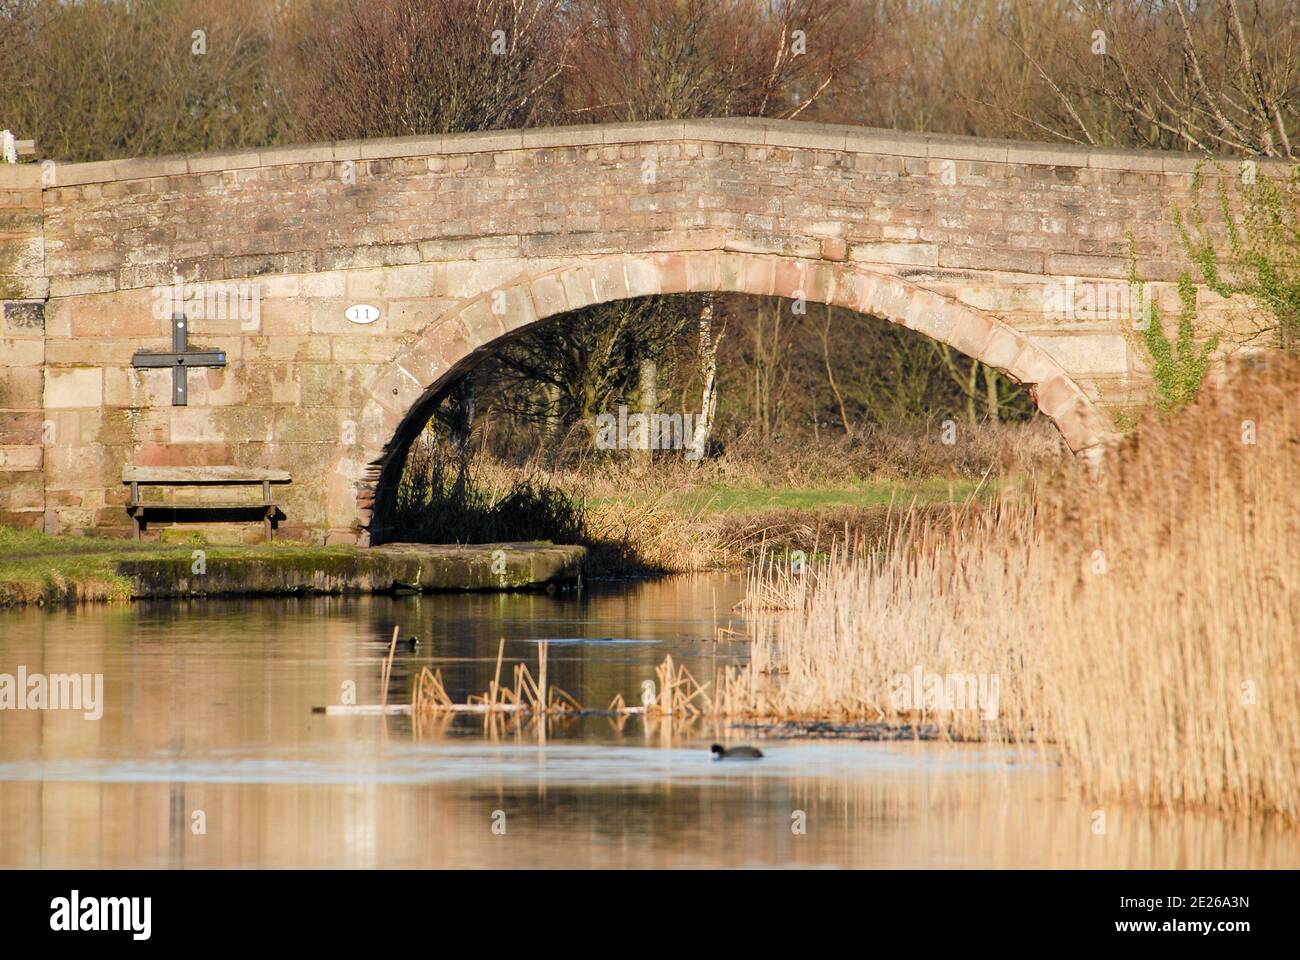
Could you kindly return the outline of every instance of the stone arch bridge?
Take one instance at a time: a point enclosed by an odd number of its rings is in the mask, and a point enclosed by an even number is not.
[[[388,496],[406,446],[440,391],[502,338],[532,323],[595,303],[659,293],[733,291],[836,304],[904,325],[990,364],[1026,386],[1074,452],[1096,451],[1110,430],[1108,411],[1140,395],[1146,375],[1131,338],[1127,245],[1158,300],[1169,298],[1181,256],[1169,209],[1189,196],[1196,157],[924,135],[783,121],[704,120],[359,141],[93,163],[0,165],[0,522],[64,531],[128,532],[124,466],[229,464],[288,469],[285,533],[321,540],[366,543],[376,502]],[[190,318],[189,349],[224,352],[226,366],[189,370],[187,405],[174,405],[168,372],[132,366],[136,351],[172,349],[167,291],[228,291],[229,299]],[[378,319],[362,325],[345,314],[358,303],[378,308]]]

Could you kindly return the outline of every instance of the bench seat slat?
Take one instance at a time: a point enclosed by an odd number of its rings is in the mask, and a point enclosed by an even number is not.
[[[211,466],[207,467],[127,467],[123,469],[122,483],[186,485],[257,483],[267,482],[276,483],[290,483],[292,478],[288,472],[281,470],[227,466]]]
[[[280,505],[274,503],[246,502],[181,503],[145,501],[140,503],[126,505],[129,512],[142,509],[157,510],[255,510],[262,511],[268,508],[276,508]]]

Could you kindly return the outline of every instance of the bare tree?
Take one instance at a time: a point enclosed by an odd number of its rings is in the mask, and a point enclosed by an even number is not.
[[[580,0],[571,7],[571,23],[590,27],[583,43],[574,52],[574,72],[566,86],[566,110],[573,118],[597,121],[635,121],[710,116],[798,116],[821,97],[841,75],[868,53],[873,33],[855,14],[854,3],[843,0],[780,0],[762,5],[751,0]]]
[[[0,0],[0,126],[9,126],[22,138],[34,138],[44,157],[74,161],[260,145],[279,141],[284,131],[284,105],[275,79],[277,31],[285,20],[273,7],[250,0],[234,0],[218,5],[191,0],[148,0],[130,4],[101,0],[72,4],[41,0]]]
[[[747,356],[742,359],[749,373],[747,388],[752,425],[762,439],[768,439],[779,427],[785,411],[785,389],[792,378],[791,363],[792,359],[791,348],[793,341],[787,320],[785,302],[775,298],[764,298],[754,306],[748,326],[750,335],[747,347]]]
[[[1032,71],[1031,78],[1056,104],[1056,110],[1031,116],[1020,113],[1004,101],[1002,107],[1038,131],[1072,141],[1275,157],[1293,157],[1292,133],[1298,118],[1297,96],[1300,92],[1300,27],[1293,4],[1263,0],[1223,0],[1219,3],[1199,3],[1188,0],[1090,0],[1075,7],[1057,8],[1049,21],[1022,3],[1011,4],[998,29]]]
[[[549,121],[570,54],[582,38],[563,14],[564,0],[319,0],[311,17],[315,28],[301,32],[295,45],[293,112],[295,134],[308,140],[443,133],[525,127]]]
[[[475,372],[477,391],[491,398],[492,408],[523,423],[541,427],[544,433],[560,439],[579,424],[590,434],[594,429],[594,417],[639,394],[642,369],[647,362],[671,371],[673,345],[689,330],[689,307],[699,299],[653,297],[595,306],[560,319],[544,322],[505,346]],[[675,300],[685,300],[688,309],[684,310]]]

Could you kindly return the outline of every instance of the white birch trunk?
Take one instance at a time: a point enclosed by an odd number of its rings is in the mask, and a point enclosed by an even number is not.
[[[700,413],[697,417],[691,451],[687,452],[687,459],[699,460],[703,457],[711,431],[716,402],[717,341],[713,335],[713,298],[708,296],[701,311],[699,323],[700,353],[703,390]]]

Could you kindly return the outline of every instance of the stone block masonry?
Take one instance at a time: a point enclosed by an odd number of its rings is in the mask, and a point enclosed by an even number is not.
[[[45,447],[50,429],[44,406],[45,310],[48,287],[44,261],[43,218],[41,168],[31,165],[0,164],[0,524],[39,528],[45,521]]]
[[[237,465],[290,471],[281,536],[364,544],[387,501],[406,446],[441,390],[506,336],[526,325],[592,304],[648,294],[719,290],[829,302],[900,323],[992,364],[1027,386],[1076,452],[1100,445],[1109,430],[1108,410],[1142,391],[1146,375],[1133,353],[1130,315],[1051,309],[1063,285],[1092,284],[1105,298],[1125,286],[1129,237],[1141,271],[1164,297],[1182,259],[1169,208],[1188,199],[1194,158],[931,136],[792,122],[729,119],[438,136],[0,170],[0,278],[5,302],[0,354],[0,520],[64,531],[130,532],[120,471],[127,465]],[[225,352],[225,368],[190,370],[187,406],[172,406],[168,372],[131,367],[134,352],[169,350],[169,311],[158,310],[159,290],[197,290],[225,308],[189,314],[190,349]],[[358,324],[346,315],[358,303],[378,308],[378,319]]]

